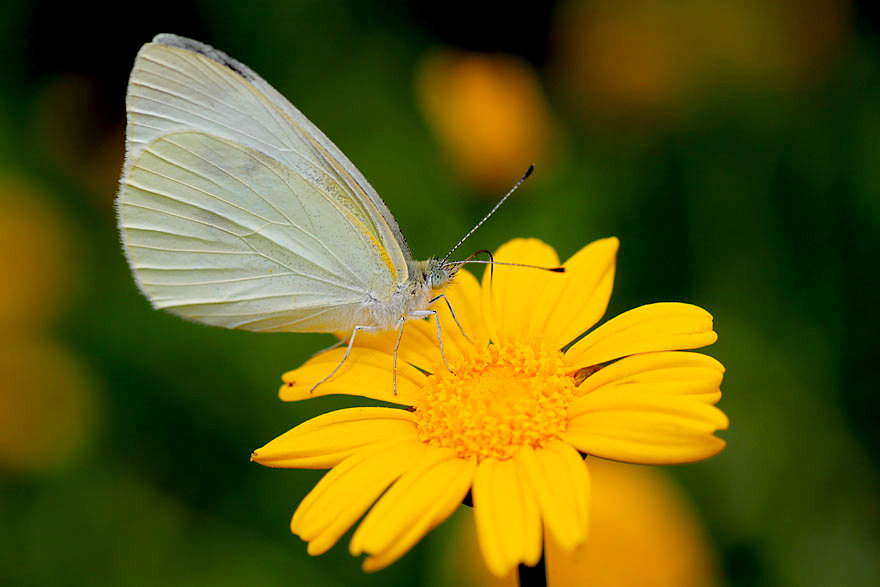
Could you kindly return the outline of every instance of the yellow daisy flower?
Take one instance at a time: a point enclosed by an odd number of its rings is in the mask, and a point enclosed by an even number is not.
[[[725,442],[712,434],[728,426],[727,416],[713,405],[719,400],[723,365],[706,355],[679,351],[707,346],[716,340],[711,314],[696,306],[679,303],[655,303],[622,313],[570,344],[602,318],[611,294],[618,240],[612,237],[589,244],[565,262],[563,275],[498,265],[490,288],[488,270],[481,286],[471,274],[461,270],[447,293],[466,338],[443,305],[439,308],[444,350],[452,373],[443,365],[434,324],[427,321],[407,323],[399,351],[396,396],[391,385],[392,351],[397,333],[358,337],[350,357],[330,380],[310,392],[339,362],[345,349],[328,350],[282,376],[281,399],[293,401],[329,394],[354,394],[407,407],[366,407],[337,410],[309,420],[253,452],[253,460],[271,467],[331,469],[304,499],[293,516],[290,529],[307,542],[310,555],[325,553],[360,517],[365,516],[349,543],[352,555],[367,554],[363,566],[368,572],[390,565],[454,511],[471,492],[480,549],[492,574],[503,577],[519,564],[534,565],[541,559],[544,531],[564,550],[574,549],[587,539],[590,484],[583,454],[634,463],[667,464],[697,461],[718,453]],[[494,259],[552,267],[560,263],[554,249],[535,239],[515,239],[501,247]]]

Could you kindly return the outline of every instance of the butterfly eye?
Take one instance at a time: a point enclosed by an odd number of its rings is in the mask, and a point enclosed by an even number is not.
[[[438,289],[446,285],[448,278],[448,274],[445,270],[437,269],[432,272],[431,277],[431,287],[434,289]]]

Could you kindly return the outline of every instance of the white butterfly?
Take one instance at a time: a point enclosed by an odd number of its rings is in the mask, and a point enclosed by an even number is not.
[[[207,45],[174,35],[160,34],[139,51],[128,85],[126,155],[118,201],[119,224],[126,255],[140,288],[154,306],[205,324],[256,331],[319,332],[351,332],[349,352],[357,331],[401,330],[406,320],[436,315],[430,307],[462,263],[443,260],[414,261],[397,223],[374,189],[338,148],[278,92],[246,66]]]

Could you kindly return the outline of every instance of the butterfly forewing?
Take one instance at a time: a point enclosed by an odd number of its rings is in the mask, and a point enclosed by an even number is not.
[[[375,202],[346,170],[353,167],[335,147],[332,153],[325,145],[333,144],[284,98],[248,68],[206,45],[171,35],[159,35],[156,42],[144,46],[139,53],[129,84],[127,103],[128,116],[127,149],[132,155],[159,136],[174,130],[200,130],[237,141],[263,152],[285,164],[290,153],[307,158],[326,171],[347,194],[338,200],[372,228],[380,240],[388,231],[384,215],[375,211]],[[257,85],[275,94],[268,97]]]
[[[145,293],[155,305],[208,324],[255,330],[332,331],[351,329],[352,309],[368,297],[385,300],[406,277],[410,254],[393,219],[373,190],[334,145],[269,85],[244,66],[207,46],[171,35],[161,35],[139,53],[129,85],[127,143],[128,150],[119,201],[121,229],[132,266]]]

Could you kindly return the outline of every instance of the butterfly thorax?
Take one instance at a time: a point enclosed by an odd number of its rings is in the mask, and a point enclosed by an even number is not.
[[[365,305],[371,315],[371,322],[383,330],[389,330],[397,328],[402,318],[406,317],[413,318],[414,314],[429,308],[433,299],[443,291],[450,282],[454,271],[450,271],[450,267],[435,259],[429,259],[425,261],[412,261],[409,266],[409,277],[407,281],[399,284],[389,300],[383,301],[370,299]]]

